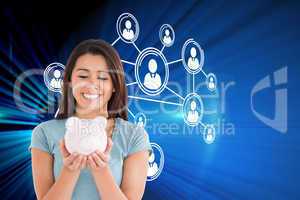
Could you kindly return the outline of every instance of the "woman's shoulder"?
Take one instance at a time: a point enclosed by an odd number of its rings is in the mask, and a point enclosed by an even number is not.
[[[129,121],[122,118],[116,118],[117,122],[120,126],[127,127],[133,129],[137,127],[137,125]]]
[[[135,132],[138,131],[144,131],[144,127],[140,126],[129,121],[121,118],[117,118],[117,122],[118,128],[124,133],[122,134],[131,135]]]
[[[64,131],[65,125],[65,119],[52,119],[39,123],[35,128],[35,129],[40,130],[46,134],[50,134],[56,132],[60,132]]]
[[[45,151],[52,154],[56,143],[63,137],[64,133],[64,121],[66,120],[59,120],[53,119],[39,123],[32,131],[31,143],[30,148],[35,147]]]
[[[135,124],[126,120],[119,118],[118,119],[118,123],[119,133],[120,137],[118,137],[121,142],[122,140],[122,144],[125,144],[126,153],[126,157],[127,156],[133,153],[143,150],[147,150],[151,151],[151,147],[148,134],[143,126]]]
[[[38,124],[37,127],[44,129],[52,128],[55,127],[64,125],[66,120],[64,119],[53,119],[45,121],[44,121]]]
[[[117,118],[117,129],[120,135],[123,139],[127,140],[127,141],[131,139],[139,136],[140,135],[147,135],[147,133],[144,127],[131,122],[123,119],[121,118]]]

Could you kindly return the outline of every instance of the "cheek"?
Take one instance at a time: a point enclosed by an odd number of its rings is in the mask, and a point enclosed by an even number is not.
[[[79,81],[81,80],[74,79],[72,82],[72,91],[73,95],[77,102],[79,102],[81,99],[81,93],[84,91],[84,87],[82,86],[86,85],[84,81]]]
[[[73,95],[77,102],[78,100],[79,102],[80,98],[79,100],[80,96],[81,93],[79,88],[75,88],[77,89],[72,89],[72,91]]]
[[[103,90],[104,98],[107,102],[109,100],[113,92],[113,88],[112,83],[109,83],[104,86],[106,87],[103,87]]]

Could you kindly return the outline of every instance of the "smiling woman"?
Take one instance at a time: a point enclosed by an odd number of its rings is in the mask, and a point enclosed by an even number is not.
[[[63,95],[62,100],[57,118],[62,119],[70,116],[74,114],[74,112],[91,112],[98,109],[98,112],[108,111],[108,117],[120,117],[127,120],[127,103],[128,99],[127,95],[127,91],[125,83],[124,71],[118,53],[112,48],[110,44],[100,40],[89,40],[84,42],[83,42],[76,47],[71,54],[66,66],[65,74],[63,84]],[[109,103],[104,106],[104,102]],[[85,107],[89,105],[87,110]]]
[[[65,69],[63,87],[63,95],[60,104],[60,111],[56,119],[41,123],[33,130],[30,148],[32,153],[32,166],[35,191],[38,199],[84,199],[123,200],[129,199],[137,200],[142,198],[145,187],[148,165],[148,158],[151,147],[147,133],[143,128],[127,121],[127,94],[124,73],[118,53],[107,43],[101,40],[88,40],[79,44],[72,52]],[[66,120],[74,116],[83,120],[90,120],[100,116],[107,118],[106,134],[108,139],[106,148],[104,152],[96,151],[88,155],[82,155],[68,152],[63,139],[66,131]]]
[[[109,102],[110,99],[115,90],[113,86],[111,78],[109,74],[107,64],[104,57],[100,55],[85,54],[79,57],[74,68],[71,79],[72,90],[77,103],[76,109],[76,113],[89,112],[94,113],[94,115],[103,114],[107,109],[107,105],[104,105],[105,102]],[[88,108],[85,106],[88,105]]]

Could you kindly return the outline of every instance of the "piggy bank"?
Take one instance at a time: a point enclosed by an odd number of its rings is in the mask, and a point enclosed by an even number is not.
[[[107,122],[106,118],[99,116],[93,119],[81,119],[77,117],[71,117],[67,119],[65,124],[66,130],[65,136],[64,136],[66,148],[70,154],[75,152],[80,154],[87,155],[97,150],[104,152],[107,144],[107,135],[105,130]]]

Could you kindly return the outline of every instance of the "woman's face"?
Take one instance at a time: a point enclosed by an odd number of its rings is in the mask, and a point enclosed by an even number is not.
[[[99,112],[104,113],[103,112],[107,113],[107,105],[114,91],[112,80],[109,71],[109,67],[108,67],[105,59],[102,55],[84,54],[78,58],[75,64],[71,77],[71,86],[73,91],[73,95],[76,101],[76,110],[80,110],[86,114],[94,112],[99,113]]]

